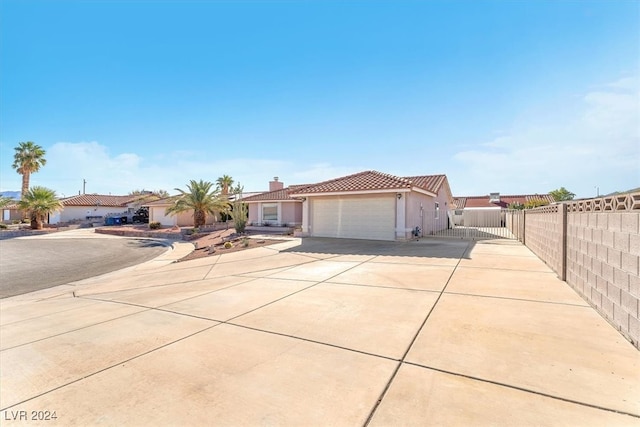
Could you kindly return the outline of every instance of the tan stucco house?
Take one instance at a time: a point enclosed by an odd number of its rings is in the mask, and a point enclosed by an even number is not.
[[[249,222],[258,226],[268,221],[274,225],[300,225],[303,235],[310,236],[380,240],[402,240],[410,238],[416,226],[426,233],[432,233],[448,227],[447,211],[452,207],[452,195],[445,175],[432,175],[408,177],[399,177],[375,171],[366,171],[310,185],[300,185],[273,189],[269,192],[243,199],[249,206]]]
[[[405,177],[399,177],[375,171],[365,171],[359,173],[300,188],[291,193],[291,197],[301,199],[303,203],[302,212],[302,233],[311,236],[381,240],[402,240],[411,238],[413,230],[418,226],[422,233],[429,234],[448,228],[447,213],[452,204],[452,196],[446,175],[432,175]]]
[[[276,178],[269,183],[269,191],[267,192],[242,197],[242,201],[248,205],[248,224],[255,226],[271,225],[278,226],[296,227],[302,225],[302,200],[291,196],[292,193],[307,185],[293,185],[285,188],[283,183]]]

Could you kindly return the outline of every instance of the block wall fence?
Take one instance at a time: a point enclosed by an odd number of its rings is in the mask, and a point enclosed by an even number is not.
[[[513,212],[507,223],[513,234],[529,248],[575,290],[637,348],[640,349],[640,192],[628,194],[604,197],[588,200],[572,201],[525,211]]]

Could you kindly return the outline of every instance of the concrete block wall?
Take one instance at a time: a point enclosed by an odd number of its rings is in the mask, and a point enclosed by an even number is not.
[[[571,286],[639,350],[640,348],[640,192],[638,192],[570,202],[524,211],[524,236],[519,239]]]
[[[525,220],[524,243],[528,247],[563,279],[562,275],[563,267],[563,234],[562,211],[557,204],[525,212]]]
[[[567,217],[567,248],[566,281],[578,292],[627,338],[639,349],[640,337],[640,212],[636,211],[619,212],[609,211],[605,212],[568,212]]]

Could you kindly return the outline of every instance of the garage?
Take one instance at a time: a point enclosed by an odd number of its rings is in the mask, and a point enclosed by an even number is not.
[[[382,240],[395,240],[395,195],[386,195],[375,197],[348,197],[318,198],[313,200],[311,210],[313,228],[310,233],[314,236],[325,237]]]

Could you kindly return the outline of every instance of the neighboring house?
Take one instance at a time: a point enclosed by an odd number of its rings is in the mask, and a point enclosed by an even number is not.
[[[135,196],[128,195],[126,196],[101,195],[97,194],[83,194],[66,198],[60,199],[64,209],[50,215],[49,220],[49,224],[54,224],[75,221],[102,221],[108,214],[132,214],[139,204]]]
[[[187,211],[174,215],[170,215],[165,212],[168,207],[173,206],[178,196],[174,196],[151,202],[144,203],[143,205],[149,208],[149,223],[157,222],[164,226],[172,227],[173,226],[184,227],[193,226],[194,222],[193,215],[193,211]],[[214,220],[208,216],[207,219],[208,223]]]
[[[19,210],[17,204],[13,203],[4,207],[2,210],[2,222],[9,223],[15,221],[19,221],[22,219],[23,215],[22,211]]]
[[[454,202],[453,221],[455,225],[475,227],[490,226],[504,226],[504,212],[512,203],[523,204],[535,200],[541,200],[550,204],[556,202],[550,194],[509,195],[500,195],[500,193],[490,193],[489,195],[465,197],[455,197]]]
[[[258,226],[265,225],[286,226],[293,227],[302,225],[302,199],[291,197],[291,194],[308,185],[293,185],[285,188],[283,183],[276,177],[269,184],[269,191],[264,193],[255,194],[250,196],[243,195],[241,200],[248,205],[248,224]]]
[[[298,199],[302,204],[302,234],[310,236],[382,240],[402,240],[411,238],[413,232],[418,226],[423,234],[431,234],[449,227],[447,211],[451,208],[453,199],[446,175],[436,175],[405,177],[399,177],[375,171],[366,171],[359,173],[293,189],[285,195],[290,199]]]
[[[194,223],[193,210],[183,212],[173,215],[166,214],[166,209],[173,205],[179,196],[172,196],[167,198],[151,202],[143,203],[149,210],[149,223],[156,222],[160,223],[163,227],[171,227],[175,226],[182,227],[193,227]],[[208,214],[207,213],[205,225],[213,225],[220,219]]]

